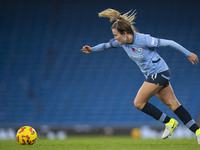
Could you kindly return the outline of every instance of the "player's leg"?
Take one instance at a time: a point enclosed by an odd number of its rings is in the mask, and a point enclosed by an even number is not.
[[[198,126],[194,120],[192,118],[188,111],[180,104],[176,98],[172,88],[170,83],[169,86],[167,86],[161,89],[156,95],[159,99],[171,109],[178,117],[192,132],[196,133],[196,135],[200,137],[200,130]]]
[[[170,83],[169,85],[161,89],[156,95],[161,101],[165,104],[173,111],[179,107],[180,105],[180,104],[176,98],[174,93],[172,89]],[[162,136],[163,139],[165,139],[172,134],[175,128],[177,128],[178,124],[178,121],[174,120],[176,119],[171,118],[169,122],[165,123],[165,130]]]
[[[153,105],[147,101],[153,96],[160,90],[164,87],[157,84],[150,83],[145,81],[139,90],[135,98],[134,103],[135,107],[145,113],[151,116],[157,120],[159,120],[164,123],[169,122],[170,118]]]
[[[156,96],[166,105],[173,111],[174,111],[181,105],[177,99],[175,95],[171,86],[171,84],[169,84],[169,85],[163,88],[159,91],[158,92],[157,94],[156,92]]]

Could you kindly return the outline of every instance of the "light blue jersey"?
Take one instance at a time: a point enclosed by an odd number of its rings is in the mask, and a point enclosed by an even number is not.
[[[103,43],[96,46],[92,47],[92,52],[97,52],[107,50],[111,48],[113,48],[122,47],[126,52],[131,59],[136,62],[136,63],[139,67],[141,71],[145,76],[145,77],[159,73],[168,70],[169,68],[164,60],[159,55],[155,50],[159,48],[161,46],[170,46],[180,51],[186,55],[186,56],[190,56],[190,52],[183,47],[177,43],[171,40],[158,39],[147,34],[138,33],[134,33],[133,43],[131,44],[124,44],[120,45],[117,40],[112,39],[107,43]]]

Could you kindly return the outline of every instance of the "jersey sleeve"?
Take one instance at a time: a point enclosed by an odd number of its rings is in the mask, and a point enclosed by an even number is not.
[[[185,48],[181,45],[172,40],[160,39],[160,47],[164,46],[168,46],[172,47],[172,48],[177,50],[184,54],[185,56],[189,57],[191,53],[190,51]]]
[[[92,48],[92,52],[99,52],[107,50],[112,48],[116,48],[120,46],[117,40],[112,39],[107,43],[102,43],[97,45],[93,47]]]
[[[146,46],[150,48],[158,48],[160,43],[160,40],[157,38],[151,36],[147,34],[147,35],[144,36],[144,41]]]
[[[152,37],[152,36],[148,34],[136,33],[135,36],[135,40],[136,44],[144,46],[150,49],[151,50],[155,49],[153,48],[158,48],[159,46],[160,41],[159,38]]]

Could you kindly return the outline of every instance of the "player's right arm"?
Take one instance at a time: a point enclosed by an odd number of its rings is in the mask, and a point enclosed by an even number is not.
[[[119,44],[117,40],[111,39],[113,40],[111,40],[107,43],[102,43],[97,45],[93,47],[91,47],[87,45],[83,46],[84,47],[80,50],[84,53],[87,54],[94,52],[99,52],[107,50],[112,48],[116,48],[119,47]]]
[[[83,46],[83,48],[81,50],[83,53],[88,54],[92,52],[92,48],[90,46],[87,45]]]

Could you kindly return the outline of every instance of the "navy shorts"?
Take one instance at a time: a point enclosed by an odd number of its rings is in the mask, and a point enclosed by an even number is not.
[[[170,71],[168,70],[166,71],[152,75],[151,75],[147,77],[146,82],[157,84],[165,86],[169,85],[170,73]]]

